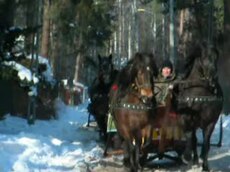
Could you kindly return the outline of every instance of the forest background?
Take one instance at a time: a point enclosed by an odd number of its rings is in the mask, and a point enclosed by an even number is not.
[[[224,92],[224,113],[228,114],[230,110],[230,67],[230,1],[226,0],[122,0],[17,0],[0,0],[0,44],[4,41],[2,36],[5,30],[13,26],[23,28],[35,28],[32,34],[24,33],[25,39],[25,44],[24,49],[27,54],[36,53],[48,59],[54,72],[54,76],[57,81],[67,80],[70,88],[76,83],[81,83],[86,86],[90,86],[97,73],[98,53],[103,56],[112,54],[115,65],[117,69],[121,68],[125,61],[131,58],[135,52],[142,51],[154,53],[158,63],[167,58],[171,59],[179,72],[184,61],[189,54],[193,49],[195,44],[206,41],[210,45],[214,46],[218,49],[220,56],[218,66],[218,73],[220,83]],[[4,81],[4,77],[10,78],[5,75],[0,75],[0,79]]]

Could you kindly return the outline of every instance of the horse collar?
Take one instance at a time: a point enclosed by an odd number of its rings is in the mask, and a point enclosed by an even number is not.
[[[122,108],[134,110],[141,111],[147,111],[153,109],[153,106],[151,105],[147,106],[147,105],[134,104],[128,103],[115,103],[117,104],[110,105],[110,107],[115,108]]]
[[[188,102],[192,103],[191,102],[197,103],[210,102],[216,102],[223,101],[223,98],[222,97],[212,96],[185,96],[187,97],[178,98],[177,100],[180,102],[185,102],[190,103]]]

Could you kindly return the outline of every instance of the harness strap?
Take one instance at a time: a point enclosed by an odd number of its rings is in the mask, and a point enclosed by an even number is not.
[[[122,108],[141,111],[146,111],[154,109],[152,105],[147,106],[147,105],[134,104],[128,103],[115,103],[117,104],[113,104],[111,105],[110,103],[109,107],[114,109],[115,108]]]
[[[223,101],[223,98],[222,97],[212,96],[188,96],[184,97],[179,97],[178,96],[177,101],[181,103],[182,102],[189,102],[187,103],[195,102],[199,103],[200,102],[218,102]]]

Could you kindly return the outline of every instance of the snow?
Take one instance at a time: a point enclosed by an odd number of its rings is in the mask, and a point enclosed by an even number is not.
[[[107,158],[103,157],[104,146],[99,138],[98,132],[91,127],[86,127],[88,115],[86,108],[87,106],[87,102],[78,106],[67,106],[57,99],[56,106],[58,118],[48,121],[36,120],[34,125],[28,125],[26,119],[24,119],[7,115],[5,119],[0,122],[0,172],[65,172],[108,171],[112,172],[115,171],[119,172],[120,169],[114,167],[110,168],[104,166],[99,162],[108,161],[114,159],[121,163],[120,157]],[[210,167],[216,171],[230,171],[230,166],[229,162],[230,158],[230,139],[228,139],[230,132],[230,116],[223,116],[224,120],[223,126],[224,130],[223,145],[221,148],[211,147],[209,158]],[[163,171],[201,171],[201,167],[185,166],[166,169],[157,169],[158,172]],[[212,142],[217,142],[219,134],[219,124],[218,122],[212,138]]]
[[[27,68],[20,64],[14,61],[6,62],[7,61],[3,62],[4,65],[13,67],[14,69],[18,71],[18,76],[22,81],[25,80],[28,82],[32,82],[32,80],[34,84],[38,83],[39,81],[39,79],[35,76],[33,75],[35,74],[32,75],[31,71]]]
[[[25,57],[29,59],[35,58],[34,59],[38,58],[37,59],[39,64],[44,64],[46,65],[46,69],[43,73],[42,71],[42,74],[46,81],[52,84],[53,85],[54,85],[56,81],[55,80],[53,76],[53,73],[52,68],[48,59],[49,58],[46,58],[42,56],[38,55],[37,58],[35,53],[32,57],[32,54],[29,55]]]
[[[37,89],[35,85],[36,84],[40,81],[38,76],[29,69],[26,67],[15,61],[3,61],[2,64],[13,68],[14,70],[18,71],[17,76],[18,74],[18,78],[23,82],[19,84],[22,86],[28,85],[26,84],[31,83],[30,85],[30,89],[28,93],[29,96],[37,96]],[[42,73],[40,77],[42,77],[48,84],[49,82],[51,86],[54,86],[56,83],[56,81],[53,76],[53,72],[48,59],[44,57],[40,56],[38,56],[38,63],[41,64],[45,64],[46,66],[46,70],[43,72]],[[32,59],[32,55],[31,54],[27,56],[25,58]],[[37,58],[36,57],[35,53],[33,58]],[[22,83],[25,82],[24,84]]]
[[[10,62],[4,61],[3,64],[11,67],[17,71],[18,71],[18,76],[21,81],[26,80],[28,82],[33,82],[35,84],[39,82],[38,76],[37,78],[34,73],[33,75],[31,71],[31,70],[24,66],[19,63],[18,63],[14,61],[8,61]],[[48,59],[44,57],[40,56],[38,56],[38,63],[41,64],[45,64],[47,69],[42,73],[42,75],[45,79],[48,82],[52,84],[56,84],[54,83],[56,82],[53,76],[53,72]],[[32,57],[31,53],[30,55],[26,56],[26,58],[31,59]],[[35,54],[33,58],[36,58],[36,56]]]

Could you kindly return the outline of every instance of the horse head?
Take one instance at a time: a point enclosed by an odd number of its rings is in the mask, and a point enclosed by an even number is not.
[[[134,81],[137,90],[140,95],[140,97],[143,103],[147,103],[149,99],[150,100],[151,100],[153,96],[153,81],[151,75],[150,67],[148,65],[144,70],[142,69],[139,70],[135,79],[135,83]]]
[[[98,72],[100,82],[104,83],[105,84],[110,84],[112,81],[112,73],[114,70],[112,60],[112,56],[111,54],[107,57],[108,56],[101,57],[103,56],[98,55],[99,65],[99,74]]]
[[[211,81],[216,79],[217,77],[217,62],[219,55],[218,51],[215,47],[209,46],[208,47],[207,43],[202,43],[204,44],[198,44],[195,46],[194,47],[189,55],[186,59],[185,67],[186,69],[184,73],[185,73],[184,79],[189,79],[187,78],[193,79],[191,78],[196,79],[209,80]]]
[[[200,60],[200,65],[201,65],[200,69],[203,78],[209,80],[215,80],[217,77],[217,62],[219,55],[219,54],[218,50],[214,47],[203,46],[202,54]]]
[[[130,75],[132,79],[133,77],[132,86],[133,87],[134,87],[138,95],[143,103],[146,103],[153,98],[154,94],[154,79],[155,65],[154,60],[152,55],[147,54],[143,54],[137,53],[134,58],[134,61],[130,69],[131,73]]]

